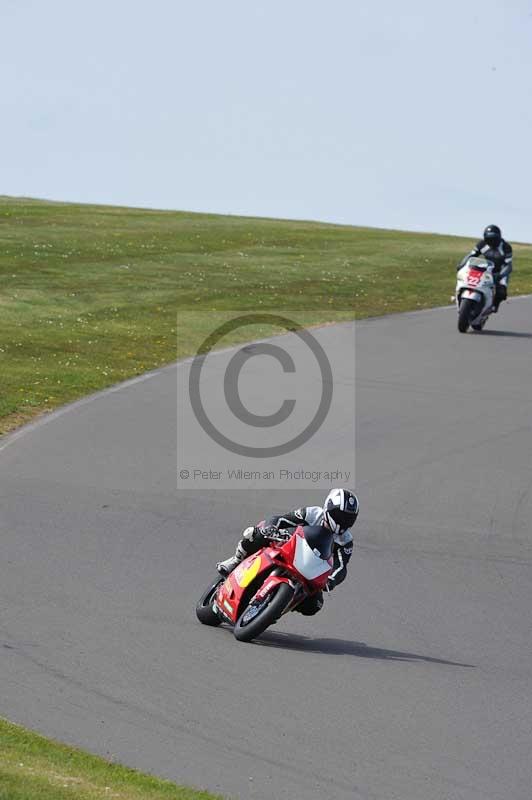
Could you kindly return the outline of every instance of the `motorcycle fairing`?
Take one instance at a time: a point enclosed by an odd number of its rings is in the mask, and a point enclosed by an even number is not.
[[[495,288],[493,276],[493,264],[487,260],[471,257],[457,273],[456,303],[458,308],[462,299],[471,299],[479,304],[478,315],[470,321],[474,322],[488,317],[492,306],[495,294]]]
[[[247,559],[234,570],[234,577],[239,587],[246,588],[257,575],[261,567],[261,561],[260,557],[251,557]]]
[[[260,601],[269,593],[276,584],[287,583],[296,589],[305,586],[310,595],[324,588],[333,567],[332,555],[327,559],[323,559],[316,548],[312,549],[306,540],[303,526],[298,526],[288,540],[280,546],[266,547],[244,559],[220,586],[216,594],[215,605],[219,612],[229,623],[234,625],[245,607],[252,599]]]
[[[304,537],[305,536],[297,536],[293,561],[294,568],[307,580],[314,580],[325,573],[329,573],[331,568],[330,560],[325,560],[317,553],[318,551],[312,549]]]
[[[217,592],[215,601],[218,609],[231,624],[235,624],[240,614],[240,608],[244,594],[249,595],[249,588],[256,579],[266,570],[270,571],[274,564],[271,555],[276,553],[272,548],[264,548],[256,554],[248,556],[227,578],[220,586]]]

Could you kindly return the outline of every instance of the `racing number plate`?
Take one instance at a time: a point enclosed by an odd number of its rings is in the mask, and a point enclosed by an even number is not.
[[[468,284],[474,286],[478,286],[484,276],[484,271],[471,268],[469,271],[467,280]]]

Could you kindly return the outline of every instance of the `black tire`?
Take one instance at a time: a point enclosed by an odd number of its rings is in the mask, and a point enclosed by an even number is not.
[[[225,578],[220,576],[215,583],[210,585],[208,589],[204,592],[196,606],[196,615],[198,619],[202,624],[212,626],[218,626],[221,624],[222,620],[212,608],[212,603],[216,591]]]
[[[248,621],[245,620],[246,614],[251,607],[251,604],[247,606],[243,613],[239,617],[234,628],[234,635],[237,640],[243,642],[248,642],[260,635],[262,633],[280,617],[292,599],[295,590],[287,583],[282,583],[276,585],[264,600],[264,604],[253,618]]]
[[[459,332],[463,333],[467,332],[470,324],[470,320],[476,316],[474,309],[477,303],[469,298],[461,300],[458,313],[458,328]]]

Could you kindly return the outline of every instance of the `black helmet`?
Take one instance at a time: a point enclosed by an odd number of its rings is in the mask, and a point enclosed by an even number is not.
[[[489,225],[485,228],[483,236],[484,241],[492,247],[499,247],[502,237],[501,230],[497,225]]]
[[[346,489],[332,489],[326,497],[323,508],[324,514],[324,521],[333,533],[339,534],[352,526],[356,521],[359,511],[359,501],[355,494]]]

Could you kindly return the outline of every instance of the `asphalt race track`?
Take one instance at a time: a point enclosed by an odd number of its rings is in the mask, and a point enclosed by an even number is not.
[[[322,500],[311,491],[176,492],[176,374],[179,364],[76,405],[0,443],[0,715],[54,737],[159,775],[238,798],[311,800],[530,800],[532,791],[532,298],[505,303],[484,334],[458,334],[454,309],[443,309],[356,323],[356,474],[362,512],[356,531],[357,545],[347,582],[328,598],[324,610],[312,620],[292,613],[255,644],[237,644],[229,630],[203,628],[194,617],[195,600],[213,574],[214,562],[231,553],[241,527],[267,513]],[[345,327],[319,329],[315,335],[338,356]],[[342,449],[342,436],[331,444]]]

